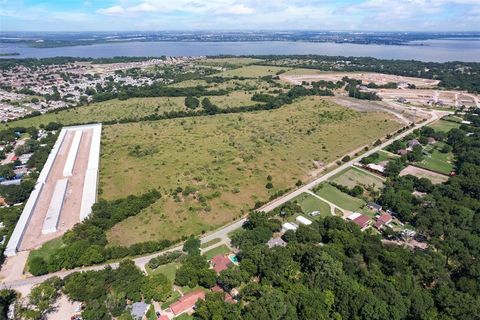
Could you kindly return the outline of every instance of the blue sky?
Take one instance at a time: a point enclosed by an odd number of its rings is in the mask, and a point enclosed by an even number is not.
[[[480,31],[480,0],[342,0],[338,1],[318,0],[159,0],[112,0],[104,1],[86,0],[82,1],[68,0],[0,0],[0,31],[80,31],[141,30],[249,30],[258,29],[281,30],[299,29],[326,30],[445,31]]]

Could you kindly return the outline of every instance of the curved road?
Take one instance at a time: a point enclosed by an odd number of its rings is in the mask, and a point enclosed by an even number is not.
[[[402,133],[357,157],[343,164],[322,176],[276,199],[260,208],[259,211],[269,212],[289,201],[312,188],[327,180],[331,177],[351,166],[362,158],[370,155],[384,148],[393,142],[406,136],[415,130],[436,121],[444,115],[452,112],[430,111],[432,117],[428,120]],[[78,271],[99,270],[104,269],[107,265],[113,268],[118,268],[118,262],[94,266],[61,271],[41,276],[25,278],[6,282],[1,284],[0,288],[13,288],[29,287],[40,283],[53,276],[58,276],[62,278],[70,274]],[[224,240],[228,238],[229,233],[241,227],[246,220],[246,217],[239,220],[207,235],[201,238],[201,242],[204,243],[217,238]],[[167,252],[174,251],[183,249],[181,244],[177,246],[164,251],[132,259],[138,267],[144,270],[147,262],[154,257],[161,255]]]

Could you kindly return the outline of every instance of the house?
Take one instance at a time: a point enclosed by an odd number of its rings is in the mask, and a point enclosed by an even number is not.
[[[375,228],[380,229],[385,225],[391,222],[392,221],[392,217],[391,215],[387,213],[384,213],[379,216],[378,216],[375,224]]]
[[[413,147],[418,146],[416,145],[421,145],[420,142],[416,139],[411,139],[413,140],[409,140],[407,144],[408,144],[408,148],[413,149]]]
[[[407,101],[407,99],[403,97],[400,97],[400,99],[399,97],[397,101],[401,103],[406,103]]]
[[[431,137],[429,137],[427,138],[428,144],[435,144],[436,142],[435,138]]]
[[[382,173],[385,171],[385,167],[384,166],[372,163],[371,163],[366,166],[366,167],[371,170],[374,171]]]
[[[282,231],[285,232],[289,230],[296,231],[298,229],[298,225],[292,222],[287,222],[282,225]]]
[[[169,306],[172,313],[176,316],[185,312],[188,311],[192,310],[195,306],[198,300],[202,299],[203,301],[205,298],[205,293],[202,289],[198,289],[181,297],[179,300]]]
[[[362,229],[366,228],[370,223],[370,217],[367,216],[357,212],[358,213],[354,213],[347,217],[347,219],[353,222],[359,226]]]
[[[404,149],[401,149],[397,151],[397,154],[401,156],[408,154],[408,150]]]
[[[308,219],[300,215],[301,216],[297,216],[295,220],[300,223],[305,225],[309,225],[313,222]]]
[[[465,120],[460,122],[462,123],[460,124],[465,124],[470,125],[471,123],[471,121],[467,121]]]
[[[218,285],[216,285],[210,290],[213,292],[217,292],[224,293],[224,301],[226,302],[233,303],[237,303],[237,302],[230,293],[224,291],[224,289]]]
[[[150,306],[150,304],[146,304],[146,303],[142,301],[143,302],[136,302],[132,304],[130,308],[130,312],[133,318],[133,319],[138,320],[144,319],[143,318],[147,312]]]
[[[373,202],[369,202],[367,205],[368,208],[376,212],[380,212],[382,210],[382,206]]]
[[[270,248],[276,247],[278,246],[285,247],[287,244],[282,238],[278,237],[273,237],[267,242],[267,246]]]
[[[210,264],[213,269],[218,273],[219,273],[224,270],[228,269],[232,262],[229,258],[224,255],[220,254],[220,255],[215,256],[210,260]]]

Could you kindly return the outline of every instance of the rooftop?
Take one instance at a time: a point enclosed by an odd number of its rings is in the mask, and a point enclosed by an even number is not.
[[[219,273],[224,270],[228,269],[228,268],[232,263],[232,262],[229,258],[224,255],[221,254],[221,255],[214,256],[210,261],[211,264],[214,270],[218,273]]]
[[[198,289],[181,297],[179,300],[169,306],[174,315],[178,315],[184,312],[193,308],[199,299],[205,299],[205,293],[202,289]]]

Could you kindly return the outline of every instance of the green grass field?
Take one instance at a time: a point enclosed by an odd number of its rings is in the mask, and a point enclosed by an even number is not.
[[[338,190],[338,189],[327,183],[323,183],[316,191],[316,194],[325,199],[331,202],[341,208],[354,212],[359,212],[367,214],[370,214],[370,209],[369,211],[367,207],[363,208],[367,203],[361,199],[351,196]]]
[[[215,244],[220,242],[221,240],[220,238],[216,238],[214,239],[213,239],[207,242],[201,244],[200,248],[205,249],[203,248],[207,248],[214,245]]]
[[[231,250],[225,245],[221,245],[216,247],[215,247],[212,249],[203,253],[203,254],[207,260],[210,260],[215,256],[222,254],[227,254],[231,252]]]
[[[460,126],[460,124],[456,122],[441,120],[439,120],[428,126],[434,129],[434,130],[443,132],[447,132],[454,128],[459,128]]]
[[[425,156],[421,162],[415,164],[416,166],[438,172],[446,175],[450,174],[454,167],[452,163],[453,161],[453,153],[442,153],[435,149],[431,153],[431,157]]]
[[[25,266],[27,268],[29,264],[30,260],[36,257],[47,258],[51,256],[54,251],[63,246],[63,242],[61,236],[60,238],[54,239],[49,241],[45,243],[38,249],[31,251],[28,257],[28,260]]]
[[[331,215],[331,208],[329,204],[307,193],[303,193],[292,200],[293,201],[298,201],[298,203],[302,209],[303,212],[307,218],[311,219],[314,218],[310,216],[310,213],[314,211],[319,211],[320,214],[317,218],[329,216]]]
[[[136,216],[129,218],[115,226],[107,233],[110,244],[126,245],[147,240],[174,239],[215,229],[247,213],[257,201],[268,199],[271,194],[294,185],[298,179],[308,180],[310,172],[316,169],[315,161],[328,163],[340,158],[348,152],[399,128],[400,124],[384,113],[361,113],[338,106],[319,98],[307,98],[276,110],[185,119],[176,119],[105,126],[103,130],[100,178],[100,198],[115,199],[145,192],[153,188],[160,190],[163,195],[162,199]],[[173,197],[172,192],[178,187],[190,189],[190,194]],[[273,189],[265,189],[267,175],[273,176]]]
[[[350,188],[355,187],[353,186],[359,185],[365,188],[366,187],[370,186],[377,190],[383,188],[383,184],[384,180],[382,178],[354,167],[351,167],[333,176],[330,180],[338,184],[346,186]]]
[[[387,152],[383,150],[380,150],[379,152],[378,150],[379,158],[374,161],[375,164],[377,164],[384,161],[388,161],[390,159],[394,157],[397,157],[397,155]]]
[[[176,274],[176,270],[179,268],[180,264],[175,262],[174,262],[163,265],[161,265],[155,269],[152,269],[146,265],[146,269],[148,274],[162,274],[164,275],[173,283]]]
[[[228,58],[209,58],[203,59],[198,61],[198,64],[210,66],[243,66],[251,64],[262,61],[261,59],[250,58],[230,57]]]
[[[155,98],[133,98],[121,101],[116,99],[104,102],[91,104],[87,106],[64,110],[53,113],[48,113],[38,117],[24,119],[6,124],[1,124],[0,128],[5,128],[5,126],[37,126],[51,122],[58,122],[66,125],[75,123],[98,122],[134,117],[139,117],[149,115],[154,113],[161,114],[168,111],[185,110],[184,101],[185,97],[159,97]]]
[[[262,66],[252,65],[250,66],[244,66],[239,68],[228,70],[218,74],[219,75],[225,77],[234,77],[236,76],[241,77],[252,78],[256,78],[268,75],[274,75],[278,72],[282,70],[283,71],[287,71],[291,68],[286,68],[270,66]]]

